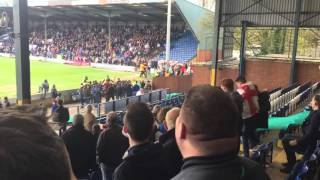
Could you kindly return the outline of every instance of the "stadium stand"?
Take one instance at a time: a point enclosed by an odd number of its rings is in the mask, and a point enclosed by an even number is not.
[[[161,10],[156,13],[144,10],[150,3],[141,4],[134,2],[127,5],[113,4],[106,6],[98,7],[91,5],[85,8],[84,6],[75,7],[71,6],[70,9],[64,9],[67,7],[62,6],[50,7],[46,9],[42,7],[36,7],[32,9],[39,9],[39,11],[30,11],[31,19],[37,16],[42,15],[34,19],[42,21],[36,26],[32,23],[30,34],[30,53],[34,56],[62,59],[66,60],[113,64],[132,65],[146,64],[149,59],[157,62],[159,76],[168,76],[189,75],[192,71],[189,61],[196,56],[198,45],[200,42],[199,53],[204,46],[203,41],[198,42],[194,35],[205,34],[205,30],[199,32],[193,22],[189,23],[189,28],[194,30],[194,34],[191,30],[186,30],[186,28],[177,28],[173,27],[172,36],[170,60],[172,64],[168,61],[163,66],[163,72],[159,60],[165,59],[164,49],[165,45],[165,25],[149,25],[137,26],[132,24],[144,19],[148,20],[152,19],[156,20],[161,19],[157,17],[165,18],[166,8],[162,8],[167,4],[160,4],[158,5],[150,4],[151,10]],[[113,95],[109,95],[103,86],[104,84],[99,82],[85,88],[81,87],[86,91],[80,91],[73,97],[77,96],[76,102],[86,100],[84,103],[96,105],[95,109],[97,114],[97,123],[106,131],[111,127],[107,120],[107,116],[100,111],[110,112],[114,110],[117,114],[117,122],[125,134],[125,130],[123,130],[124,120],[128,105],[132,103],[141,102],[146,103],[150,109],[156,106],[163,108],[170,107],[179,107],[183,104],[184,100],[189,98],[188,95],[182,94],[175,96],[166,96],[169,92],[168,89],[161,89],[147,92],[140,96],[134,96],[132,91],[129,93],[122,90],[128,87],[126,82],[120,82],[111,87],[116,89]],[[262,1],[249,3],[244,1],[235,4],[236,1],[222,1],[221,7],[222,17],[218,17],[223,21],[217,23],[226,30],[229,26],[233,28],[240,26],[231,23],[237,23],[238,20],[247,21],[257,26],[267,27],[271,25],[264,22],[273,22],[272,26],[284,26],[279,22],[287,22],[286,27],[298,26],[314,27],[310,22],[318,22],[316,16],[308,17],[309,8],[318,7],[316,1],[309,1],[309,4],[304,3],[305,0],[297,1],[296,6],[292,5],[298,10],[298,2],[302,3],[301,17],[296,15],[295,22],[290,15],[295,10],[291,10],[290,6],[293,1],[289,3],[287,1],[288,6],[282,6],[275,1],[270,1],[270,4]],[[289,118],[301,113],[309,114],[310,113],[302,110],[310,101],[313,96],[319,91],[320,86],[319,82],[315,83],[307,82],[303,84],[293,83],[298,81],[301,83],[306,81],[302,78],[295,78],[292,75],[292,81],[289,87],[276,88],[269,92],[271,108],[269,112],[269,122],[272,120],[278,120],[278,123],[293,125],[297,126],[301,129],[301,122],[296,124],[291,123],[295,121],[285,121],[285,118]],[[261,141],[262,143],[252,149],[253,156],[249,157],[259,163],[254,165],[258,168],[250,172],[250,167],[242,166],[238,166],[241,162],[236,165],[227,166],[221,171],[216,171],[223,177],[219,178],[206,178],[209,179],[223,179],[227,180],[232,178],[224,178],[232,176],[242,180],[268,179],[268,177],[264,177],[259,164],[268,172],[269,165],[273,163],[275,157],[274,153],[280,153],[284,154],[281,147],[275,146],[275,143],[278,139],[274,134],[280,130],[287,130],[288,126],[280,126],[274,129],[266,128],[266,131],[262,131]],[[307,159],[302,158],[302,160],[296,164],[294,169],[287,178],[289,180],[293,179],[298,180],[306,179],[310,180],[319,179],[320,165],[320,142],[318,146],[311,157]],[[114,13],[111,19],[113,24],[117,24],[120,17],[120,24],[124,22],[127,25],[113,25],[111,35],[112,37],[111,44],[108,44],[108,26],[89,26],[89,21],[97,16],[99,20],[99,13],[101,19],[106,23],[105,13],[110,11],[119,11],[119,15]],[[12,42],[12,29],[0,29],[0,52],[9,53],[15,52]],[[44,17],[47,13],[51,16],[56,16],[60,13],[60,18],[65,19],[68,21],[73,21],[73,16],[80,20],[88,22],[88,26],[81,23],[74,25],[63,23],[59,25],[53,23],[52,19],[49,19],[47,33],[44,33],[44,28],[42,22]],[[32,164],[37,164],[37,160],[48,160],[52,159],[40,156],[34,160],[30,166],[24,162],[11,163],[10,161],[3,161],[3,158],[18,156],[24,158],[31,154],[8,153],[10,155],[2,157],[0,153],[0,167],[11,167],[12,164],[19,165],[11,169],[25,165],[20,169],[30,168]],[[201,117],[202,113],[207,115],[214,111],[214,106],[206,106],[206,103],[201,103],[197,106],[194,106],[191,112],[198,113],[194,118],[195,123],[192,129],[196,129],[207,116]],[[224,123],[225,127],[214,129],[216,126],[211,128],[208,123],[199,129],[200,134],[206,131],[209,132],[208,135],[214,134],[221,135],[221,131],[230,131],[230,127],[235,126],[237,118],[234,116],[230,124]],[[221,103],[217,103],[216,108],[222,108],[221,112],[217,112],[208,118],[215,118],[220,113],[224,115],[235,115],[237,111],[231,111],[234,113],[222,112],[229,107],[226,100]],[[59,168],[54,168],[59,162],[53,162],[45,163],[50,171],[52,179],[57,180],[61,180],[64,176],[54,179],[55,174],[59,173]],[[264,17],[261,8],[267,12],[270,17],[281,14],[289,14],[289,19],[292,23],[271,18]],[[187,8],[183,8],[183,2],[179,0],[176,1],[180,13],[184,14],[185,21],[190,21],[189,13],[184,13]],[[199,175],[203,177],[207,173],[199,169],[194,173],[181,179],[198,179],[193,177]],[[9,177],[25,173],[22,171],[14,171],[15,173],[8,171],[1,172],[6,168],[0,168],[0,179],[3,179],[3,174],[9,172]],[[221,150],[229,146],[220,146],[214,145],[213,148],[204,148],[209,152],[214,154],[216,150]],[[215,103],[217,99],[224,96],[222,93],[219,98],[209,101],[207,100],[211,97],[201,99],[191,104],[191,106],[204,99],[208,104]],[[52,145],[51,142],[40,139],[38,144],[30,143],[33,145],[38,145],[45,142],[45,145]],[[290,12],[282,12],[280,8],[274,11],[273,6],[278,7],[286,7]],[[38,176],[47,172],[39,168],[34,168]],[[207,164],[212,163],[208,161],[217,157],[206,158],[204,155],[203,159],[198,159],[200,163],[205,159]],[[149,179],[153,179],[148,176],[151,171],[146,171],[142,168],[142,174]],[[6,122],[5,115],[0,112],[0,123]],[[96,163],[96,167],[90,171],[96,174],[101,173]],[[152,172],[152,176],[165,174],[160,172],[167,167],[163,168],[159,167],[158,174]],[[16,145],[9,142],[0,146],[0,152],[3,147]],[[198,24],[204,24],[203,18],[195,18]],[[205,137],[196,145],[200,147],[202,140],[207,141],[212,139]],[[134,114],[137,121],[145,116]],[[81,114],[80,110],[82,106],[78,105],[76,114]],[[0,132],[4,133],[2,137],[6,137],[7,133],[0,127]],[[101,103],[101,97],[106,96],[106,103]],[[52,150],[62,153],[65,150],[61,148]],[[4,26],[3,20],[0,24],[1,27],[9,26],[7,21]],[[127,19],[137,21],[130,23],[121,20]],[[231,4],[247,9],[238,9],[235,7],[232,8]],[[223,49],[226,47],[224,43],[228,41],[227,38],[223,39]],[[82,12],[90,16],[82,19]],[[259,15],[255,14],[257,12],[250,8],[262,6],[256,9]],[[127,14],[123,14],[123,11],[131,12],[132,17]],[[88,179],[102,179],[99,174],[96,178],[91,177]],[[37,133],[34,137],[41,138],[41,133]],[[12,148],[15,150],[24,151],[24,148]],[[56,154],[51,152],[45,155],[47,157]],[[69,174],[67,166],[62,168]],[[249,177],[253,174],[259,174],[254,178]],[[20,126],[14,126],[12,132],[18,132],[14,129]],[[238,136],[237,141],[234,147],[238,148]],[[27,176],[34,172],[28,170]],[[225,161],[224,158],[222,160],[215,164],[215,165]],[[307,80],[314,81],[314,79],[307,77]],[[194,68],[195,72],[199,72],[198,68]],[[33,137],[35,133],[31,133],[29,137]],[[214,168],[210,168],[210,173],[214,171]],[[43,177],[42,179],[50,179],[51,177]],[[311,13],[318,12],[315,8]],[[113,96],[112,101],[109,101],[109,97]],[[172,15],[173,20],[178,15]],[[148,162],[153,160],[146,157]],[[23,128],[22,130],[28,131],[28,128]],[[297,134],[302,133],[298,131],[293,133]],[[22,118],[25,116],[17,116],[17,118]],[[21,178],[11,178],[6,179],[22,179]],[[137,164],[131,164],[134,166],[139,167]],[[245,18],[248,14],[251,18]],[[52,139],[58,140],[58,136]],[[132,175],[126,179],[132,179]],[[132,152],[128,151],[129,157]],[[190,136],[186,136],[185,139],[190,138]],[[151,140],[152,138],[147,137],[146,139]],[[122,9],[121,13],[117,8]],[[246,73],[250,72],[249,67]],[[28,145],[29,149],[34,148]],[[85,155],[78,159],[85,158]],[[87,180],[87,173],[84,174]],[[238,15],[226,10],[230,10]],[[47,39],[43,36],[47,34]],[[177,128],[177,132],[182,129]],[[235,155],[239,155],[238,150]],[[310,17],[314,20],[309,21]],[[155,126],[158,131],[160,128]],[[247,14],[246,10],[251,12]],[[296,51],[294,47],[292,52]],[[148,142],[152,144],[157,142]],[[185,149],[191,149],[191,146]],[[37,179],[33,177],[28,179]],[[177,134],[174,132],[173,137]],[[125,154],[124,159],[126,158],[127,154]],[[69,11],[71,15],[67,15]],[[198,61],[202,61],[200,57]],[[45,132],[49,132],[48,128]],[[203,1],[204,5],[207,2]],[[109,17],[112,15],[109,12]],[[183,117],[178,118],[183,120]],[[63,160],[68,160],[68,157]],[[66,165],[69,163],[62,163]],[[246,6],[244,3],[248,3]],[[213,50],[208,48],[207,50]],[[212,119],[212,122],[216,119]],[[29,123],[35,123],[30,121]],[[37,150],[35,146],[34,150]],[[236,175],[240,174],[240,177]],[[94,10],[97,12],[92,12]]]
[[[293,114],[299,108],[304,105],[309,101],[310,101],[315,92],[319,89],[319,82],[316,83],[311,86],[311,82],[308,82],[300,86],[296,85],[291,86],[283,90],[282,89],[281,95],[273,100],[271,100],[271,109],[270,114],[274,117],[284,117]],[[274,93],[278,93],[278,90],[277,92]]]
[[[12,46],[13,40],[10,36],[10,33],[12,33],[12,28],[8,28],[10,27],[6,28],[0,28],[0,52],[7,53],[11,53],[12,49]]]
[[[305,104],[309,102],[314,93],[318,91],[320,86],[319,82],[312,84],[308,82],[299,86],[298,84],[284,88],[276,88],[269,92],[270,94],[270,100],[274,97],[273,101],[278,103],[280,105],[272,104],[278,108],[273,112],[280,116],[287,116],[294,113],[301,107],[305,106]],[[160,89],[147,93],[142,96],[134,96],[123,98],[98,105],[102,107],[108,112],[113,111],[117,111],[117,122],[119,125],[123,125],[123,119],[126,112],[126,108],[129,103],[139,102],[143,102],[147,103],[151,110],[154,106],[158,105],[162,107],[180,107],[184,101],[185,95],[183,94],[171,97],[167,95],[169,90],[165,89]],[[252,153],[251,158],[260,164],[262,167],[267,168],[273,161],[274,145],[276,140],[273,136],[272,140],[266,141],[252,149]],[[288,178],[302,179],[307,176],[313,177],[318,167],[319,159],[319,147],[314,153],[314,155],[308,160],[299,162],[295,167],[294,171],[290,175]],[[107,127],[106,120],[107,120],[105,115],[101,115],[99,111],[99,116],[97,116],[97,122],[102,125]],[[287,107],[286,111],[282,110]]]
[[[153,54],[161,52],[164,48],[165,44],[165,26],[160,24],[156,25],[134,26],[136,25],[124,25],[112,26],[111,31],[111,44],[108,46],[108,34],[106,26],[98,25],[89,27],[82,25],[65,25],[51,24],[47,30],[47,39],[45,39],[45,33],[42,26],[30,28],[30,51],[33,56],[38,56],[50,58],[55,58],[59,57],[65,60],[74,60],[90,62],[114,64],[121,64],[131,65],[144,63],[148,60],[145,59],[152,59]],[[183,26],[178,26],[173,28],[172,33],[172,40],[175,44],[171,54],[172,58],[178,61],[185,62],[196,55],[197,42],[190,31],[183,33],[185,30]],[[0,41],[3,41],[0,48],[0,52],[9,53],[13,51],[13,42],[9,40],[9,29],[5,32],[1,32]],[[183,56],[179,56],[182,52]]]
[[[196,56],[197,45],[198,43],[196,39],[190,30],[187,30],[182,36],[182,37],[177,40],[173,42],[170,53],[170,60],[178,61],[180,63],[185,63],[192,59],[192,58]],[[160,56],[161,61],[162,60],[165,59],[165,56],[163,52]]]

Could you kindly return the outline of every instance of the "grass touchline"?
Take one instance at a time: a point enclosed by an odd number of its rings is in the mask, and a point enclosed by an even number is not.
[[[59,91],[64,90],[80,88],[80,84],[83,80],[84,76],[88,76],[90,81],[97,80],[103,80],[108,76],[115,81],[116,78],[125,79],[133,79],[138,78],[138,73],[113,71],[109,70],[97,69],[89,67],[84,67],[69,65],[52,63],[48,62],[34,61],[30,61],[31,75],[31,94],[37,94],[39,85],[43,82],[44,79],[47,79],[51,88],[54,83]],[[7,96],[12,98],[16,96],[16,85],[15,62],[15,58],[0,57],[0,97]]]

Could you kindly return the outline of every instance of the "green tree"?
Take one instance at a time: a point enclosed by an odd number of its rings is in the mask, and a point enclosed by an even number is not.
[[[270,31],[268,30],[261,30],[259,34],[261,38],[260,42],[259,42],[261,46],[261,55],[265,55],[270,53],[271,43],[272,45],[272,39],[270,37]]]

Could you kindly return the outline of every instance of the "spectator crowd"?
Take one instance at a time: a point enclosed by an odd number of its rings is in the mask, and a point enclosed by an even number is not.
[[[157,54],[152,53],[157,50],[162,51],[165,46],[166,36],[166,27],[163,25],[115,25],[111,27],[111,40],[109,45],[108,29],[106,26],[100,25],[89,26],[85,25],[67,25],[49,24],[47,30],[47,39],[45,39],[45,33],[42,25],[30,29],[29,42],[30,53],[34,56],[38,56],[52,58],[61,58],[65,60],[88,62],[128,65],[138,65],[141,63],[147,63],[149,59],[150,59]],[[172,39],[178,39],[184,31],[184,27],[174,27],[172,31]],[[0,52],[10,52],[14,51],[13,47],[13,43],[2,43],[1,45]]]
[[[151,81],[147,80],[147,81],[142,80],[140,81],[136,81],[133,83],[129,80],[121,80],[119,77],[116,81],[111,80],[108,76],[105,80],[99,82],[97,81],[89,81],[87,76],[81,84],[81,86],[78,93],[73,96],[78,97],[79,97],[82,105],[83,106],[86,104],[94,104],[101,103],[103,97],[104,98],[106,102],[113,100],[124,98],[132,96],[137,96],[142,95],[151,91],[152,89]]]
[[[156,76],[168,77],[171,76],[178,76],[191,75],[193,72],[190,63],[180,63],[176,61],[171,61],[160,60],[158,63],[156,72]]]
[[[202,85],[191,88],[186,97],[181,107],[160,107],[159,105],[151,106],[144,103],[135,103],[129,104],[122,119],[116,112],[108,112],[105,125],[101,126],[92,112],[92,106],[88,105],[85,115],[76,114],[72,119],[72,127],[66,128],[69,117],[68,109],[63,106],[63,100],[59,100],[53,116],[53,120],[62,124],[58,137],[47,124],[46,110],[29,106],[22,106],[15,108],[7,108],[11,105],[4,102],[5,109],[0,111],[0,168],[0,178],[5,180],[32,179],[66,180],[81,179],[124,180],[136,179],[143,180],[204,180],[209,179],[242,180],[266,180],[270,179],[260,164],[251,160],[249,150],[260,143],[260,137],[256,132],[256,128],[267,127],[268,113],[270,106],[268,94],[264,91],[260,91],[256,85],[240,77],[235,82],[230,79],[223,79],[219,88],[208,85]],[[302,136],[298,137],[285,131],[281,137],[288,163],[284,163],[281,172],[289,173],[295,169],[296,160],[295,153],[303,153],[303,160],[311,157],[313,152],[317,147],[317,142],[319,138],[320,120],[320,96],[315,94],[310,104],[311,112],[302,125]],[[240,136],[242,139],[245,157],[239,156]],[[85,78],[84,83],[88,83],[88,78]],[[107,78],[106,82],[111,82]],[[7,98],[3,101],[7,103]]]
[[[115,64],[137,66],[142,75],[147,76],[146,72],[150,72],[150,68],[155,69],[155,75],[168,77],[173,76],[189,75],[193,73],[190,65],[171,60],[170,61],[156,60],[159,53],[163,53],[165,48],[166,34],[166,27],[160,24],[156,25],[115,25],[111,27],[111,37],[109,45],[108,27],[101,25],[83,25],[79,24],[75,25],[57,24],[49,24],[47,30],[47,39],[46,39],[43,25],[39,25],[30,29],[29,40],[29,46],[30,54],[34,56],[62,59],[72,61],[80,64],[99,63]],[[14,53],[13,41],[9,39],[0,43],[0,53]],[[174,26],[172,29],[172,42],[181,37],[185,31],[185,27],[181,26]],[[141,65],[145,66],[142,71]]]
[[[245,91],[235,96],[230,88],[228,92],[228,82],[224,82],[221,88],[204,85],[194,87],[188,92],[182,107],[161,107],[157,105],[152,107],[144,103],[137,103],[129,104],[122,120],[115,112],[108,112],[105,124],[101,130],[92,112],[92,105],[87,106],[87,111],[85,116],[78,114],[73,117],[72,126],[61,133],[61,139],[56,135],[46,122],[45,112],[27,106],[16,109],[10,109],[0,112],[0,126],[5,128],[5,133],[0,129],[0,137],[9,137],[0,142],[0,160],[0,167],[5,164],[5,170],[0,168],[1,179],[29,179],[70,180],[77,179],[130,180],[135,179],[144,180],[198,180],[215,179],[236,180],[240,179],[247,180],[266,180],[270,179],[261,166],[250,159],[239,156],[240,134],[243,116],[246,112],[246,100],[251,101],[249,97],[242,101],[241,97],[249,90],[245,82],[237,84],[238,90]],[[59,114],[67,114],[66,110],[59,110],[57,119],[64,116]],[[58,109],[63,109],[63,105],[60,100]],[[19,128],[23,136],[16,133]],[[10,143],[14,138],[16,143]],[[240,99],[239,104],[234,100]],[[258,95],[251,92],[251,96]],[[33,160],[35,154],[37,158]]]

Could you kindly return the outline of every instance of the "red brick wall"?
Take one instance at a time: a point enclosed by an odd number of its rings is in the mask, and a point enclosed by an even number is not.
[[[297,81],[302,84],[303,83],[309,81],[316,82],[320,81],[320,69],[319,71],[320,62],[316,63],[298,62],[297,65]]]
[[[212,50],[208,50],[200,49],[201,50],[197,50],[197,54],[196,59],[195,57],[196,62],[207,62],[212,60]],[[220,50],[218,50],[218,57],[219,61],[221,59],[223,59],[223,52]]]
[[[247,60],[246,63],[246,71],[245,75],[246,79],[251,81],[258,85],[259,89],[273,89],[279,87],[283,87],[288,86],[289,79],[290,75],[290,64],[287,62],[275,61],[253,60]]]
[[[158,77],[154,78],[152,82],[153,86],[153,89],[165,88],[169,88],[169,91],[174,92],[188,92],[188,91],[192,86],[192,76],[181,76],[177,77]]]
[[[288,85],[290,74],[290,61],[278,60],[264,60],[250,59],[246,61],[246,79],[253,82],[258,85],[259,89],[268,89],[270,90],[279,87],[287,87]],[[188,78],[180,77],[173,77],[167,78],[155,79],[154,83],[154,87],[163,88],[169,88],[175,91],[187,92],[191,87],[196,85],[203,84],[210,84],[211,76],[211,71],[209,66],[193,66],[194,74]],[[316,82],[320,81],[320,72],[319,67],[320,63],[312,62],[303,62],[299,61],[297,64],[297,81],[301,84],[308,81]],[[224,68],[218,69],[217,76],[217,85],[220,85],[221,80],[225,78],[230,78],[235,80],[238,75],[238,68]]]
[[[192,76],[192,86],[203,84],[210,84],[211,76],[211,71],[209,66],[192,66],[193,72],[194,72]]]
[[[237,78],[238,74],[238,69],[236,68],[221,68],[223,69],[218,69],[217,76],[217,86],[220,86],[220,82],[224,79],[233,79],[233,80]]]

